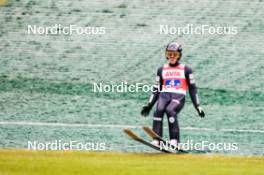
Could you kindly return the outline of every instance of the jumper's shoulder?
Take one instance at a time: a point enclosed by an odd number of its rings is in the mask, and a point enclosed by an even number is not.
[[[190,66],[185,65],[184,67],[186,75],[187,74],[191,74],[193,72],[192,68],[188,67]]]
[[[161,75],[163,67],[164,66],[160,66],[157,70],[157,75]]]

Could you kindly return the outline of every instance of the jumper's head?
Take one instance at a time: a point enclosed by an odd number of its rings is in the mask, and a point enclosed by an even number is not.
[[[175,64],[178,60],[179,61],[182,55],[182,49],[181,45],[175,42],[172,42],[168,44],[166,48],[166,54],[165,52],[166,57],[169,61],[171,64]]]

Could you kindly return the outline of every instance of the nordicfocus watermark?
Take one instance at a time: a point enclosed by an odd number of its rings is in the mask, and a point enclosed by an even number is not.
[[[93,26],[83,27],[75,25],[64,26],[60,24],[56,24],[52,26],[43,26],[31,25],[27,25],[27,34],[40,35],[80,35],[101,35],[106,34],[106,28],[104,27],[95,27]]]
[[[118,84],[109,84],[97,83],[93,83],[93,92],[102,92],[106,93],[113,92],[123,93],[130,92],[148,92],[152,91],[151,92],[155,91],[154,85],[148,85],[141,83],[128,84],[127,82],[122,82]]]
[[[27,149],[30,150],[69,150],[76,150],[93,151],[102,151],[106,150],[106,144],[103,142],[98,143],[90,142],[86,142],[72,141],[64,142],[60,140],[55,140],[51,142],[44,142],[32,141],[28,141],[27,145]]]
[[[161,142],[159,146],[161,150],[164,149],[175,150],[173,151],[179,150],[183,150],[188,151],[186,150],[204,151],[237,151],[238,149],[238,143],[215,143],[207,141],[195,142],[192,140],[187,140],[187,142],[183,143],[178,143],[178,145],[177,146],[173,145],[171,145],[167,142],[165,143]]]
[[[238,28],[234,26],[226,26],[214,25],[216,26],[208,25],[199,25],[187,24],[184,26],[174,26],[164,25],[160,25],[159,32],[160,34],[173,35],[208,35],[206,34],[213,35],[234,35],[238,34]]]

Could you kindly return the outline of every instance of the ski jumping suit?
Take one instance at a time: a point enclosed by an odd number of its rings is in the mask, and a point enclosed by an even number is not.
[[[157,100],[156,110],[153,119],[153,129],[158,135],[162,137],[163,129],[162,124],[163,126],[163,117],[165,112],[168,118],[168,122],[170,139],[175,139],[180,141],[180,131],[177,117],[183,107],[185,103],[185,96],[188,89],[193,105],[197,109],[199,102],[197,91],[194,78],[192,73],[192,69],[183,64],[178,63],[177,61],[175,65],[167,64],[163,66],[158,69],[156,79],[156,83],[154,87],[154,91],[149,100],[149,104],[154,105]]]

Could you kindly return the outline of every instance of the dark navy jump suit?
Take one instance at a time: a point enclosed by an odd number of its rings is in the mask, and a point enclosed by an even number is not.
[[[171,64],[165,65],[159,68],[157,72],[156,83],[154,87],[154,91],[152,95],[149,100],[150,104],[154,105],[157,100],[156,111],[154,112],[153,123],[153,129],[158,135],[162,137],[163,127],[162,128],[163,122],[163,118],[165,112],[167,114],[168,122],[169,129],[170,139],[176,139],[179,143],[180,139],[180,131],[177,117],[180,112],[184,106],[185,102],[185,97],[187,89],[188,90],[192,101],[196,109],[199,104],[199,98],[198,100],[197,90],[193,76],[192,69],[185,65],[181,64],[178,62],[172,66]]]

